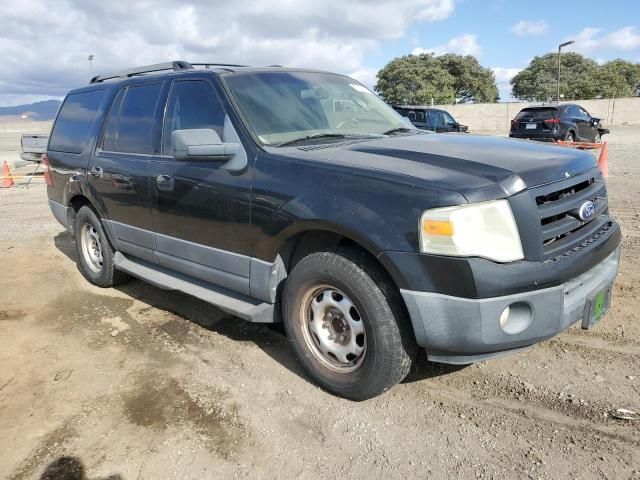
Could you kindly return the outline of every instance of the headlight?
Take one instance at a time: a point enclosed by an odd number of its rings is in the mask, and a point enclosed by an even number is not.
[[[478,256],[501,262],[508,262],[523,259],[523,251],[518,229],[507,199],[491,201],[451,207],[438,208],[425,211],[421,217],[420,224],[420,248],[423,253],[460,256]]]

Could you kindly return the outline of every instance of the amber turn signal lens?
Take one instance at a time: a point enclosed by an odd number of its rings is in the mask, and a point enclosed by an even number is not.
[[[423,230],[425,234],[430,235],[434,235],[453,236],[453,227],[452,222],[446,221],[427,220],[423,222]]]

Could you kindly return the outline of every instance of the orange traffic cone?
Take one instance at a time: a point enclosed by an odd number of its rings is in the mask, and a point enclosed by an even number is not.
[[[3,165],[2,176],[2,181],[0,187],[3,188],[9,188],[13,186],[14,184],[13,178],[12,178],[10,170],[6,160],[5,160]]]
[[[604,142],[601,151],[598,162],[598,164],[603,174],[603,176],[607,177],[608,175],[608,149],[607,142]]]

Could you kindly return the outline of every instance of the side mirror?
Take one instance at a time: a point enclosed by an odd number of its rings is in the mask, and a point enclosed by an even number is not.
[[[600,118],[592,117],[591,120],[592,124],[595,126],[599,124],[601,119]]]
[[[240,149],[239,143],[223,143],[216,131],[212,129],[186,129],[172,131],[171,138],[172,150],[174,158],[178,160],[186,160],[223,161],[228,160],[234,156]]]

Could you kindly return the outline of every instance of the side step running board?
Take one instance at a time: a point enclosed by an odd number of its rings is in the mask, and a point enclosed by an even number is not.
[[[273,323],[277,321],[275,305],[267,303],[262,303],[258,300],[248,297],[218,286],[182,275],[176,272],[166,270],[161,267],[127,257],[120,252],[116,252],[114,260],[116,268],[160,288],[170,290],[177,290],[193,296],[216,306],[225,311],[248,321],[262,323]]]

